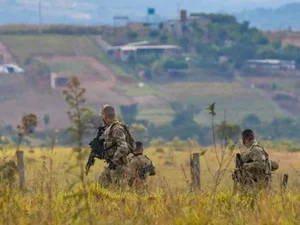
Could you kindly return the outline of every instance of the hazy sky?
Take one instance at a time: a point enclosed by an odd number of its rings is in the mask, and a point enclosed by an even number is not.
[[[72,10],[77,12],[90,14],[96,10],[102,11],[102,14],[108,13],[106,15],[119,14],[124,13],[140,17],[145,16],[147,7],[155,7],[158,15],[162,15],[167,18],[172,18],[178,15],[177,11],[178,7],[182,9],[187,9],[188,13],[195,12],[228,12],[226,13],[239,12],[248,9],[252,9],[260,7],[278,7],[287,3],[300,3],[300,0],[41,0],[44,10],[48,9],[51,10]],[[2,2],[11,3],[16,2],[22,5],[26,5],[28,8],[37,9],[38,0],[0,0],[0,4]]]
[[[162,4],[166,2],[173,2],[174,4],[178,3],[181,5],[189,5],[193,4],[198,5],[204,5],[210,8],[217,8],[221,6],[231,6],[240,7],[244,6],[253,8],[254,7],[259,7],[264,6],[271,7],[275,7],[279,6],[283,4],[295,2],[300,2],[300,0],[171,0],[173,1],[167,0],[112,0],[58,0],[41,0],[43,2],[63,2],[67,3],[72,2],[96,2],[100,4],[109,2],[113,3],[117,3],[121,5],[125,5],[128,3],[134,2],[139,5],[149,5],[153,4],[156,5],[157,3]],[[8,2],[29,3],[37,3],[39,0],[0,0],[0,2]]]
[[[300,0],[195,0],[177,0],[178,3],[184,7],[186,6],[190,7],[193,3],[193,9],[198,10],[201,8],[205,9],[203,10],[216,11],[224,10],[228,11],[240,11],[244,9],[251,9],[261,7],[278,7],[284,4],[289,3],[293,3],[297,2],[300,3]],[[162,3],[165,0],[161,0]]]

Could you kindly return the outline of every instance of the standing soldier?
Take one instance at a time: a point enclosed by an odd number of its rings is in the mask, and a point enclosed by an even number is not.
[[[108,164],[100,175],[98,181],[103,187],[107,187],[111,184],[117,187],[122,187],[128,183],[128,156],[132,151],[135,147],[135,143],[130,132],[126,125],[122,123],[117,119],[115,111],[113,107],[109,105],[104,105],[102,108],[100,116],[101,116],[105,126],[105,130],[103,135],[104,141],[104,149],[107,149],[104,154],[104,158]]]
[[[136,142],[136,147],[133,153],[134,155],[131,159],[129,164],[130,172],[129,185],[132,187],[143,188],[147,187],[145,185],[149,176],[152,176],[156,174],[156,170],[155,166],[147,155],[143,155],[143,146],[142,142]]]
[[[279,166],[275,161],[270,160],[267,152],[259,145],[255,139],[254,133],[251,129],[247,129],[242,132],[242,139],[243,143],[246,148],[246,150],[242,152],[240,159],[241,162],[239,164],[240,168],[236,168],[234,172],[233,176],[235,183],[241,185],[243,189],[252,189],[256,190],[268,187],[271,179],[271,171],[277,170]]]

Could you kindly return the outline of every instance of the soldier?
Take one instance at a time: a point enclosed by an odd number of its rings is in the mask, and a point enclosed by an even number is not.
[[[251,129],[247,129],[242,132],[242,140],[244,145],[246,149],[241,155],[241,168],[236,169],[235,173],[233,175],[236,182],[243,186],[244,189],[257,189],[268,187],[269,183],[271,179],[271,171],[277,170],[279,166],[275,161],[270,160],[267,152],[259,145],[255,139],[254,133]]]
[[[131,159],[129,163],[130,173],[129,184],[131,187],[144,188],[145,188],[146,183],[148,178],[148,176],[152,176],[156,174],[156,170],[155,166],[147,155],[143,155],[143,146],[142,142],[136,142],[136,147],[133,153],[134,155]]]
[[[98,182],[104,187],[107,187],[111,184],[117,187],[124,187],[124,185],[128,183],[128,156],[133,148],[135,147],[134,144],[135,144],[131,134],[126,126],[117,119],[115,111],[113,107],[109,105],[102,106],[101,115],[103,122],[105,126],[105,130],[103,135],[104,141],[104,149],[106,149],[104,158],[108,164],[98,178]]]
[[[0,182],[5,182],[11,184],[15,181],[15,177],[18,171],[18,168],[16,163],[12,160],[11,160],[7,162],[0,166]]]

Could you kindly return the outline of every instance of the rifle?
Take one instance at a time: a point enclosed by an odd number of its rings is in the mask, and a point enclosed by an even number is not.
[[[103,134],[105,130],[105,128],[104,126],[100,126],[98,129],[97,135],[96,136],[89,144],[91,151],[85,168],[86,170],[86,175],[88,175],[89,170],[91,166],[93,166],[95,162],[95,158],[102,159],[104,159],[104,148],[103,143],[104,145],[104,140],[102,137],[100,140],[100,138]]]
[[[242,157],[241,159],[241,155],[242,154],[238,153],[236,155],[236,160],[235,165],[236,163],[236,168],[242,168],[243,164]]]
[[[242,183],[243,175],[242,170],[243,162],[241,156],[241,154],[239,153],[236,154],[235,166],[235,170],[233,174],[234,186],[234,191],[236,190],[238,183]]]

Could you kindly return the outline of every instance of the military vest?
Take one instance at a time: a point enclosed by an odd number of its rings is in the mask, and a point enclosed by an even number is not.
[[[252,148],[257,147],[261,148],[263,151],[264,155],[266,159],[265,160],[265,171],[264,171],[266,175],[271,175],[271,168],[272,168],[270,159],[269,158],[269,154],[265,151],[263,147],[257,144],[255,144],[251,146],[250,150],[251,152]]]
[[[155,166],[148,156],[146,155],[136,155],[138,156],[134,156],[131,160],[132,160],[131,163],[134,161],[134,166],[138,168],[138,174],[141,179],[145,179],[148,175],[152,176],[153,175],[155,175],[155,173],[153,174],[153,166],[155,169]]]
[[[135,146],[135,142],[131,133],[128,127],[124,124],[118,121],[117,121],[113,123],[106,128],[103,135],[104,141],[104,149],[108,149],[105,153],[105,159],[109,159],[113,157],[117,149],[116,142],[116,141],[112,134],[113,129],[115,129],[117,125],[124,133],[126,138],[125,138],[128,148],[128,155],[131,151],[132,153]],[[113,147],[111,149],[111,146],[115,146]]]

